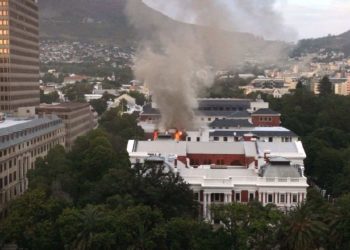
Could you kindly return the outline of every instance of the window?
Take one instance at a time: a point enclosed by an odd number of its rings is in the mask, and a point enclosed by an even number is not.
[[[298,196],[296,195],[298,194],[293,194],[292,197],[292,201],[293,203],[297,203]]]
[[[187,137],[187,141],[191,141],[191,137]]]
[[[215,193],[214,196],[214,201],[221,201],[220,196],[220,194],[219,193]]]
[[[273,137],[270,137],[268,138],[269,142],[273,142]]]
[[[227,142],[228,141],[228,137],[224,137],[224,141]]]
[[[219,141],[219,137],[214,137],[214,141]]]
[[[208,121],[211,121],[211,118],[208,118]]]
[[[280,203],[285,203],[285,196],[286,195],[282,194],[280,196]]]
[[[268,203],[272,203],[273,201],[273,195],[272,194],[268,194]]]
[[[254,199],[254,195],[255,194],[251,193],[249,195],[249,201],[253,201]]]
[[[194,200],[198,201],[199,199],[199,193],[194,193]]]
[[[197,142],[200,142],[200,137],[198,137],[196,138]]]
[[[240,201],[240,193],[236,193],[235,195],[235,199],[237,202]]]

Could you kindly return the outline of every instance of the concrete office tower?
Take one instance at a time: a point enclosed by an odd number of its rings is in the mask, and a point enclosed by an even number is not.
[[[40,103],[39,86],[39,42],[38,19],[38,10],[37,1],[33,0],[0,0],[0,111],[5,112],[12,112],[16,110],[20,107],[35,106]]]

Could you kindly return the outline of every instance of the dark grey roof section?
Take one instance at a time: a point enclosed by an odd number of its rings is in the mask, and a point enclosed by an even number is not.
[[[234,127],[253,127],[253,124],[250,123],[248,119],[215,119],[211,124],[210,122],[209,127],[213,128],[217,128]]]
[[[288,165],[270,165],[270,164],[263,167],[262,166],[261,173],[262,177],[267,177],[271,178],[275,177],[284,178],[298,178],[302,177],[301,174],[296,167]]]
[[[246,131],[238,130],[229,130],[221,131],[217,130],[217,131],[210,132],[210,136],[213,136],[218,137],[223,136],[227,137],[234,136],[234,133],[236,133],[235,137],[236,136],[240,137],[246,134],[252,134],[258,137],[264,137],[273,136],[280,137],[284,136],[289,137],[295,137],[297,136],[294,132],[290,131],[254,131],[244,130]]]
[[[232,113],[231,112],[230,117],[237,118],[249,118],[251,117],[251,113],[250,113],[247,111],[237,111]]]
[[[271,157],[270,159],[269,157],[269,161],[271,165],[287,165],[289,166],[291,161],[289,159],[282,157]]]
[[[141,114],[145,115],[149,114],[147,115],[160,115],[160,113],[158,109],[153,108],[151,104],[145,104],[147,105],[143,106],[143,112]]]
[[[245,111],[224,111],[204,110],[200,110],[195,112],[197,115],[208,116],[233,118],[237,118],[242,119],[240,118],[245,118],[247,119],[251,117],[251,115],[249,112]]]
[[[279,115],[281,114],[271,109],[267,108],[265,109],[260,109],[253,113],[253,115]]]
[[[228,107],[233,108],[239,108],[246,109],[250,108],[250,104],[251,100],[249,99],[238,99],[220,98],[210,98],[206,99],[198,99],[198,104],[199,110],[201,110],[205,108],[224,107],[224,108]]]

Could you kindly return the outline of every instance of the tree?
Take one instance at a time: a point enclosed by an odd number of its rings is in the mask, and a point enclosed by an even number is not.
[[[47,156],[43,158],[38,158],[35,164],[35,170],[28,170],[29,188],[32,189],[40,189],[45,190],[46,193],[51,194],[55,197],[65,199],[69,202],[71,200],[70,193],[76,189],[76,183],[74,179],[74,175],[71,168],[71,161],[67,159],[66,154],[64,149],[60,144],[50,150]]]
[[[64,210],[58,220],[58,222],[60,229],[60,233],[65,246],[69,249],[84,250],[113,249],[114,242],[114,234],[112,230],[112,221],[110,220],[109,211],[106,211],[104,207],[88,205],[88,206],[81,210],[80,209],[70,208]]]
[[[333,93],[333,89],[331,81],[330,81],[328,76],[324,76],[321,80],[319,84],[319,88],[320,96],[325,96],[329,95]]]
[[[145,95],[137,91],[130,91],[129,94],[130,96],[135,98],[137,106],[138,105],[143,106],[145,104],[146,100],[146,99]]]
[[[40,103],[44,103],[51,104],[54,102],[58,102],[59,100],[59,96],[57,92],[58,91],[51,92],[53,93],[46,94],[45,95],[43,90],[40,90]]]
[[[301,80],[298,80],[296,87],[296,89],[302,89],[303,88],[303,84]]]
[[[93,108],[98,114],[98,115],[102,115],[107,109],[107,101],[105,99],[101,98],[100,99],[92,100],[91,99],[90,104]]]
[[[215,221],[219,221],[224,225],[223,230],[228,235],[231,248],[236,249],[274,249],[277,245],[277,234],[280,223],[282,219],[282,214],[275,206],[267,206],[263,207],[259,202],[254,201],[247,204],[234,203],[225,205],[218,205],[212,206],[211,210]]]
[[[55,222],[59,215],[67,204],[60,200],[48,197],[44,190],[36,189],[27,192],[18,199],[15,200],[11,205],[9,209],[10,212],[6,218],[0,223],[0,232],[4,237],[5,242],[16,242],[20,248],[35,250],[58,249],[63,249],[63,246],[59,236],[59,232]]]
[[[328,218],[330,218],[330,240],[329,245],[334,249],[350,249],[350,195],[347,194],[342,197],[336,201],[332,216]]]
[[[328,229],[326,224],[319,220],[318,215],[313,213],[307,205],[302,204],[290,212],[287,216],[283,222],[281,229],[281,235],[280,242],[282,249],[293,250],[299,250],[318,249],[322,247],[325,243]]]
[[[77,82],[74,84],[69,85],[64,87],[62,90],[62,91],[68,99],[69,101],[73,101],[84,102],[85,100],[85,94],[91,94],[93,89],[93,86],[87,82],[81,81],[83,82]]]

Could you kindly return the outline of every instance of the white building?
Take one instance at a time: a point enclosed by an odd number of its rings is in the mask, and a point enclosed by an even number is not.
[[[252,200],[259,200],[263,205],[274,204],[282,210],[286,211],[303,202],[306,198],[307,180],[303,172],[303,161],[306,156],[301,142],[271,143],[250,141],[234,142],[193,142],[165,140],[151,141],[138,141],[130,140],[127,149],[132,163],[153,161],[155,157],[173,171],[178,172],[185,182],[189,184],[201,206],[201,214],[205,219],[211,220],[210,204],[221,204],[235,202],[246,203]]]

